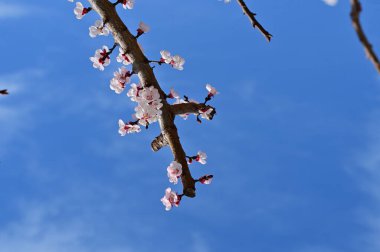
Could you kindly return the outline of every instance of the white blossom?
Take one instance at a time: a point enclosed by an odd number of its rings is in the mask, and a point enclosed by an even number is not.
[[[127,124],[122,121],[124,120],[119,119],[118,123],[119,127],[119,133],[121,136],[125,136],[126,134],[135,133],[139,133],[141,130],[140,126],[136,124],[130,124],[132,123]]]
[[[119,55],[117,57],[117,62],[121,63],[125,65],[128,65],[132,63],[130,59],[129,58],[126,53],[125,54],[123,50],[120,46],[119,48]]]
[[[212,116],[211,115],[212,111],[213,113],[213,108],[204,108],[206,109],[202,109],[198,111],[202,119],[203,118],[209,120],[210,120]]]
[[[165,194],[163,198],[161,198],[161,201],[165,207],[165,210],[168,211],[174,206],[178,207],[180,203],[181,199],[181,196],[174,192],[171,188],[167,188],[165,192]]]
[[[82,19],[84,15],[88,13],[88,8],[84,8],[84,7],[81,2],[76,2],[76,7],[74,9],[74,14],[75,14],[77,19]]]
[[[97,68],[102,71],[104,70],[104,66],[108,66],[110,63],[110,58],[108,54],[109,50],[107,46],[103,46],[103,48],[101,49],[96,50],[94,57],[90,57],[90,59],[93,63],[93,67],[96,68]]]
[[[150,28],[148,25],[143,22],[140,22],[139,25],[138,30],[137,28],[138,35],[142,35],[141,34],[149,32]]]
[[[90,37],[94,38],[99,35],[108,36],[110,32],[108,28],[105,26],[101,20],[96,20],[94,25],[89,27],[89,33]]]
[[[115,78],[111,79],[110,85],[110,89],[115,91],[115,93],[119,94],[125,89],[125,85],[130,82],[130,78],[131,74],[125,67],[121,67],[117,72],[114,72],[114,77]]]
[[[203,151],[198,151],[197,155],[195,160],[200,163],[204,165],[205,163],[206,165],[206,161],[207,157],[206,153],[202,152]]]
[[[216,89],[209,84],[206,84],[206,89],[207,89],[209,93],[208,96],[211,97],[219,93]]]
[[[182,173],[182,165],[179,163],[175,161],[173,161],[167,168],[167,176],[169,177],[169,181],[174,184],[177,184],[178,182],[178,177],[179,179]]]
[[[133,9],[134,5],[134,2],[136,1],[132,0],[123,0],[122,5],[124,9]]]
[[[132,85],[131,83],[131,88],[129,90],[127,94],[128,98],[129,96],[131,100],[137,102],[139,100],[140,96],[140,91],[143,89],[141,84],[137,84],[133,83]]]
[[[211,183],[213,179],[213,175],[206,175],[202,176],[200,179],[199,177],[199,182],[203,184],[211,184]]]

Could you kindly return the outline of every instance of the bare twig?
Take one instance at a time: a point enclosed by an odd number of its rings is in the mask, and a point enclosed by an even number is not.
[[[8,89],[3,89],[5,90],[0,90],[0,94],[3,95],[8,95],[9,94],[7,90]]]
[[[88,0],[94,10],[100,15],[103,20],[108,20],[108,26],[115,40],[126,53],[133,65],[133,70],[138,76],[143,87],[148,87],[152,86],[159,91],[163,105],[161,109],[162,115],[159,120],[161,131],[161,133],[170,147],[175,160],[182,165],[182,172],[181,179],[183,186],[183,194],[189,197],[195,197],[195,181],[192,177],[187,163],[186,156],[180,141],[174,120],[175,116],[166,100],[166,96],[159,84],[147,59],[139,47],[136,39],[130,32],[117,13],[113,4],[107,0]]]
[[[240,5],[242,9],[244,14],[248,17],[251,23],[254,28],[258,28],[259,30],[267,40],[269,43],[273,36],[259,23],[255,17],[256,14],[250,11],[246,4],[243,0],[237,0],[238,4]]]
[[[367,38],[364,32],[360,22],[360,14],[362,10],[361,4],[359,0],[351,0],[351,13],[350,13],[352,21],[353,26],[358,36],[358,37],[364,48],[367,56],[369,59],[373,64],[378,72],[380,73],[380,63],[378,58],[373,49],[371,44]]]

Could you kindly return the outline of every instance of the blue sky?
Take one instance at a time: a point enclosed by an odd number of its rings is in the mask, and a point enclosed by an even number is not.
[[[168,148],[154,154],[150,149],[150,142],[159,133],[158,124],[139,134],[120,137],[117,131],[117,119],[129,119],[134,106],[127,97],[113,93],[109,88],[109,81],[118,66],[115,60],[104,72],[93,69],[89,57],[104,44],[112,46],[111,37],[92,39],[88,36],[88,27],[98,18],[94,12],[79,22],[72,12],[74,5],[66,1],[0,1],[1,48],[3,60],[0,72],[0,89],[7,88],[11,94],[0,99],[0,252],[120,252],[173,251],[196,252],[242,251],[275,252],[380,252],[380,78],[364,54],[349,20],[349,1],[341,1],[333,8],[318,0],[247,1],[261,22],[275,36],[269,45],[258,31],[253,30],[235,2],[228,4],[215,0],[178,1],[174,0],[152,1],[137,0],[134,11],[119,10],[131,31],[142,20],[151,26],[151,32],[139,39],[149,58],[156,59],[163,48],[186,58],[185,70],[180,72],[164,66],[154,70],[164,90],[173,87],[182,94],[201,101],[205,93],[204,84],[211,83],[221,92],[212,103],[219,111],[214,120],[200,125],[193,119],[176,121],[184,148],[191,154],[203,149],[209,156],[207,166],[191,165],[195,177],[210,173],[216,175],[212,185],[199,187],[196,199],[185,198],[179,207],[167,213],[159,200],[169,185],[166,175],[166,166],[173,160]],[[375,49],[380,53],[380,36],[378,29],[380,2],[373,0],[363,1],[363,25]]]

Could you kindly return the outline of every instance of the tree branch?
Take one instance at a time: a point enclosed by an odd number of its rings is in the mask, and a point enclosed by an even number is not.
[[[183,194],[189,197],[195,197],[195,181],[192,177],[187,163],[186,156],[180,141],[174,120],[175,116],[166,100],[166,96],[159,84],[147,59],[139,47],[136,39],[130,32],[117,13],[114,5],[107,0],[88,0],[94,10],[100,15],[103,20],[107,20],[108,27],[112,33],[116,43],[118,43],[130,59],[133,65],[133,70],[138,76],[143,87],[148,87],[152,86],[158,90],[160,94],[163,106],[161,109],[162,115],[159,120],[161,131],[161,133],[168,143],[170,147],[175,160],[182,165],[182,172],[181,179],[183,186]]]
[[[158,136],[152,141],[151,146],[153,151],[156,152],[160,150],[162,148],[168,145],[168,143],[165,137],[161,134]]]
[[[254,29],[255,28],[257,27],[259,30],[267,40],[269,43],[273,36],[259,23],[255,17],[256,14],[251,12],[249,8],[247,7],[246,3],[242,0],[237,0],[238,4],[240,5],[242,9],[244,14],[248,17]]]
[[[379,74],[380,74],[380,63],[378,58],[373,49],[371,44],[368,40],[364,32],[360,22],[360,14],[362,10],[361,4],[359,0],[351,0],[351,12],[350,14],[352,21],[353,26],[358,36],[358,37],[364,48],[367,56],[371,62],[372,62]]]
[[[198,114],[200,109],[207,109],[211,108],[215,109],[212,106],[201,104],[190,102],[188,103],[184,103],[171,105],[171,108],[173,112],[175,115],[186,114]]]

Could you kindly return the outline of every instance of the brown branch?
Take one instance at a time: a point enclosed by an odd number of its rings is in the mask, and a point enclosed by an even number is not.
[[[169,144],[166,139],[166,138],[161,134],[158,136],[152,141],[151,146],[153,151],[156,152],[160,150],[162,148],[168,145]]]
[[[180,141],[174,120],[175,116],[166,100],[166,96],[159,84],[147,59],[139,47],[136,39],[130,32],[117,13],[114,5],[107,0],[88,0],[92,7],[100,16],[103,20],[107,20],[108,27],[112,33],[116,43],[118,43],[130,59],[133,65],[133,70],[138,76],[143,87],[148,87],[152,86],[159,91],[163,104],[162,111],[162,115],[159,120],[162,135],[164,136],[170,147],[175,160],[182,165],[182,174],[181,179],[183,186],[183,194],[189,197],[195,197],[195,181],[192,177],[187,163],[186,156]]]
[[[201,109],[211,108],[215,109],[212,106],[201,104],[190,102],[188,103],[184,103],[171,105],[171,108],[173,112],[175,115],[188,114],[198,114]]]
[[[362,10],[361,4],[359,0],[351,0],[351,12],[350,14],[352,21],[353,26],[358,36],[358,37],[364,48],[367,56],[369,59],[373,64],[378,72],[379,74],[380,72],[380,63],[378,58],[364,32],[360,22],[360,14]]]
[[[3,89],[5,90],[0,90],[0,94],[3,95],[8,95],[9,94],[7,90],[8,89]]]
[[[254,28],[258,28],[259,30],[267,40],[269,42],[270,42],[272,37],[273,37],[257,20],[255,17],[256,14],[251,12],[249,8],[247,7],[246,3],[242,0],[237,0],[238,4],[240,5],[242,9],[244,14],[248,17],[253,27]]]

